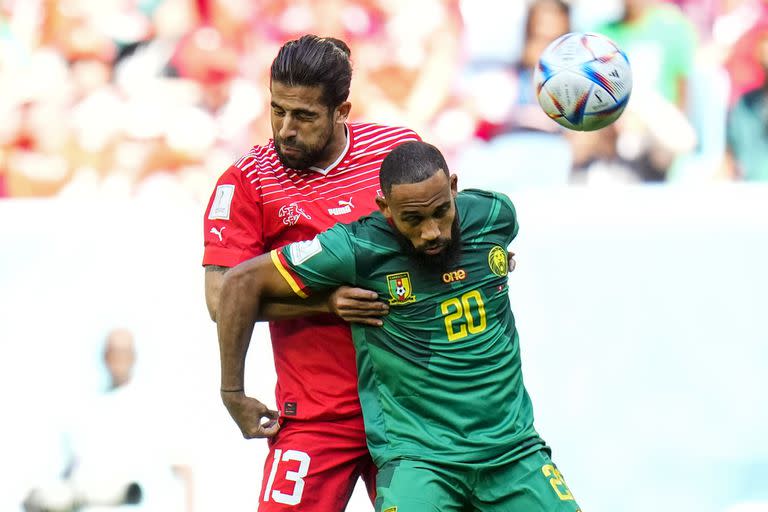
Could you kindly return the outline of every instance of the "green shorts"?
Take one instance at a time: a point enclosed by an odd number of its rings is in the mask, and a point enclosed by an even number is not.
[[[412,460],[397,460],[384,464],[377,476],[377,496],[375,504],[375,512],[464,512],[468,510],[483,512],[576,512],[580,510],[562,476],[551,460],[546,450],[542,449],[513,462],[493,466],[476,464],[459,466],[438,464]]]

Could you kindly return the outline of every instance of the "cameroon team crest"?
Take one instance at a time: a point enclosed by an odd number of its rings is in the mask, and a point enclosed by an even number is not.
[[[494,246],[490,251],[488,257],[488,263],[491,270],[494,274],[501,277],[505,277],[508,272],[508,261],[506,252],[501,246]]]
[[[391,297],[389,301],[389,305],[402,305],[414,302],[416,301],[416,297],[413,293],[409,273],[407,272],[402,272],[400,273],[387,275],[388,287]]]

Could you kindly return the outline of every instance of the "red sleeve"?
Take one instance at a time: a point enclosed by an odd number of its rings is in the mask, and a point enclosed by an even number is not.
[[[258,184],[251,184],[250,180],[244,179],[244,172],[232,165],[219,179],[209,201],[204,218],[204,250],[203,265],[217,265],[227,267],[233,267],[246,260],[264,253],[262,209]]]
[[[408,129],[408,132],[406,136],[410,136],[414,137],[417,141],[423,141],[423,140],[420,135],[416,132],[412,130]]]

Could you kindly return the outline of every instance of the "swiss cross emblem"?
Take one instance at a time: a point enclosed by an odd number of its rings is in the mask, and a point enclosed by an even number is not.
[[[409,273],[407,272],[402,272],[400,273],[387,275],[388,287],[391,297],[389,301],[389,305],[402,305],[414,302],[416,301],[416,297],[413,293]]]
[[[287,205],[282,206],[279,211],[278,214],[284,224],[291,226],[295,225],[302,216],[307,219],[311,219],[311,216],[306,213],[298,204],[296,201]]]

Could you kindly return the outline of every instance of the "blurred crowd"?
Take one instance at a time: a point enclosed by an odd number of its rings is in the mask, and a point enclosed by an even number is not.
[[[351,46],[354,71],[351,98],[353,119],[407,125],[443,149],[467,183],[493,182],[502,177],[515,186],[561,183],[608,183],[768,179],[768,99],[765,84],[768,61],[768,0],[521,0],[513,2],[489,0],[123,0],[0,0],[0,175],[0,197],[77,196],[103,194],[127,196],[151,189],[206,200],[216,177],[251,145],[269,140],[268,75],[270,62],[283,42],[306,32],[341,37]],[[634,73],[634,93],[624,116],[611,127],[592,133],[567,132],[546,117],[536,103],[531,82],[532,70],[542,49],[557,36],[572,30],[596,31],[612,37],[628,54]]]

